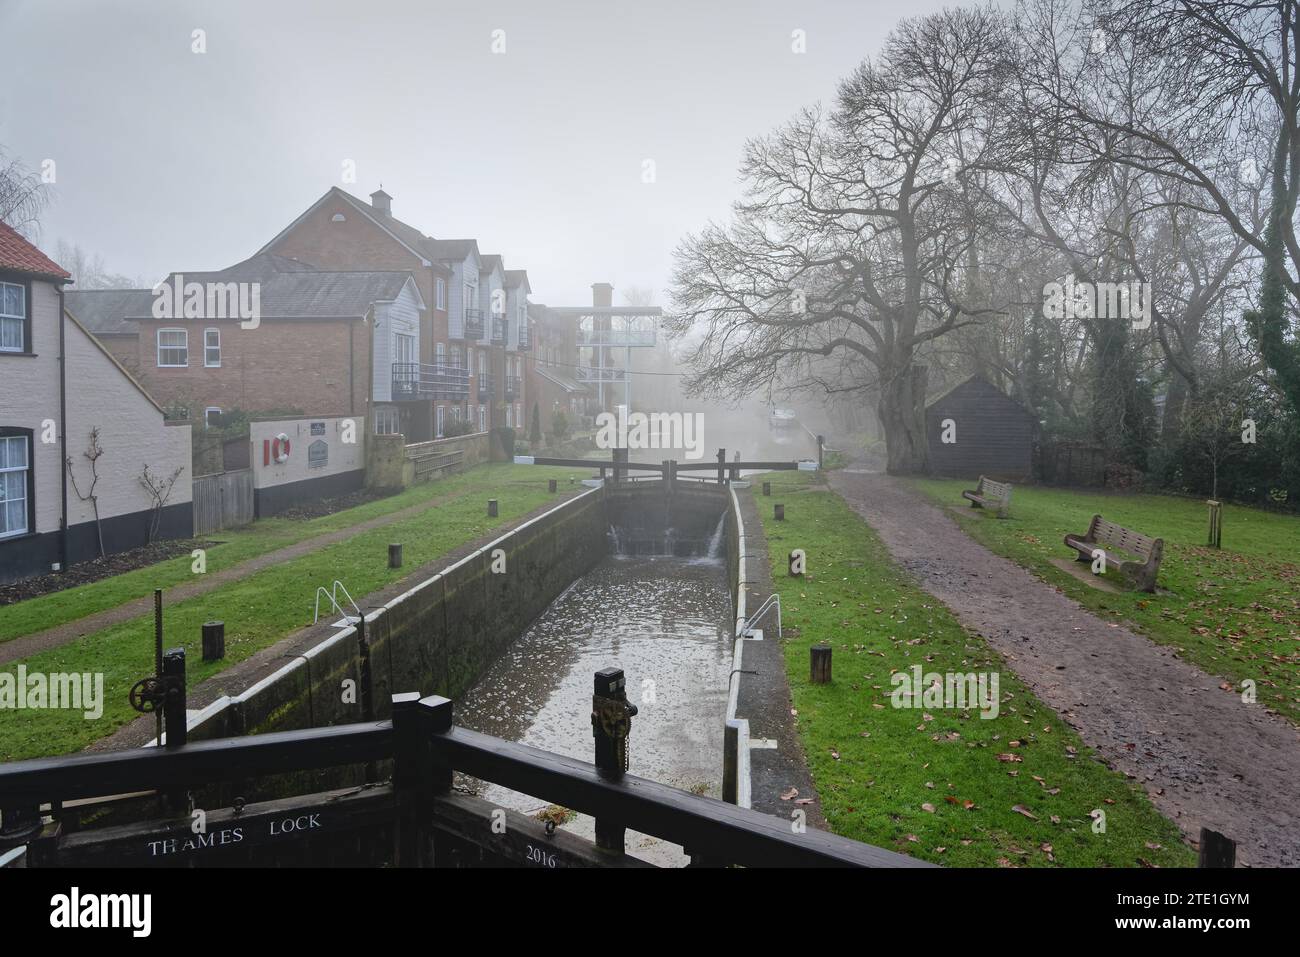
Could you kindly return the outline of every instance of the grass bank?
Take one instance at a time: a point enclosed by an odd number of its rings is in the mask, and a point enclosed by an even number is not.
[[[1195,858],[1177,830],[1125,776],[1108,769],[1080,738],[1026,688],[982,638],[967,633],[948,610],[900,571],[877,536],[842,500],[811,475],[766,475],[786,506],[786,521],[774,522],[765,501],[760,504],[776,586],[781,595],[786,631],[785,655],[799,732],[828,822],[837,833],[950,866],[1060,866],[1087,867],[1192,866]],[[998,715],[985,720],[977,709],[931,706],[912,698],[915,707],[895,707],[893,675],[917,665],[927,673],[997,673],[999,686]],[[809,648],[820,641],[833,647],[834,681],[824,686],[809,682]],[[809,573],[803,580],[786,576],[788,553],[796,547],[806,550]],[[1104,813],[1104,832],[1096,826]]]
[[[1241,506],[1224,505],[1222,549],[1207,548],[1207,506],[1200,501],[1158,495],[1106,493],[1038,487],[1018,487],[1013,491],[1011,517],[1001,521],[973,508],[953,513],[966,532],[995,552],[1014,561],[1104,618],[1123,621],[1153,640],[1175,648],[1183,658],[1240,689],[1244,680],[1255,681],[1258,702],[1300,725],[1300,518]],[[1075,553],[1062,543],[1065,533],[1084,534],[1093,513],[1166,542],[1156,594],[1105,592],[1092,587],[1052,564],[1052,559],[1072,559]],[[956,480],[916,480],[914,485],[939,505],[966,504],[959,493],[974,484]]]
[[[573,473],[569,470],[502,464],[478,469],[459,478],[473,479],[472,490],[450,500],[434,503],[420,515],[362,533],[287,562],[275,564],[210,592],[165,608],[165,646],[187,648],[188,683],[195,685],[312,622],[315,588],[339,579],[357,599],[411,573],[414,568],[434,560],[555,499],[546,489],[546,479]],[[144,616],[7,665],[3,670],[15,674],[20,663],[31,672],[98,672],[104,675],[104,713],[97,720],[86,720],[80,712],[47,710],[14,711],[0,723],[0,761],[70,752],[84,747],[137,716],[126,701],[131,684],[153,671],[153,616]],[[226,622],[226,658],[218,663],[201,661],[201,623],[215,618]],[[403,542],[405,569],[394,570],[387,567],[387,543]],[[491,519],[485,515],[487,498],[499,499],[499,517]]]

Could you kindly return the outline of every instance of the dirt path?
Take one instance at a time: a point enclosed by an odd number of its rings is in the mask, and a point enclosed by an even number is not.
[[[947,605],[966,627],[984,636],[1024,681],[1114,767],[1140,782],[1156,806],[1194,841],[1204,825],[1238,841],[1238,866],[1300,866],[1300,816],[1290,792],[1300,778],[1300,733],[1285,722],[1219,688],[1220,680],[1177,658],[1174,652],[1126,629],[1100,619],[1014,563],[996,555],[966,535],[953,519],[901,484],[878,473],[832,471],[831,485],[878,532],[893,556],[929,592]]]
[[[265,568],[288,561],[367,531],[417,516],[426,510],[467,493],[459,493],[434,498],[345,528],[315,536],[253,558],[225,569],[164,590],[164,604],[169,605],[210,592],[230,582],[245,578]],[[120,623],[153,613],[153,598],[151,594],[76,620],[0,643],[0,666],[68,643]]]

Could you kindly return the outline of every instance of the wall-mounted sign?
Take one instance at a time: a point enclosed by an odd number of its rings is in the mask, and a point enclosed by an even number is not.
[[[310,425],[310,434],[314,436],[320,435],[324,435],[326,431],[326,426],[324,422],[312,422]]]
[[[308,469],[326,467],[328,460],[328,443],[319,439],[310,443],[308,450]]]

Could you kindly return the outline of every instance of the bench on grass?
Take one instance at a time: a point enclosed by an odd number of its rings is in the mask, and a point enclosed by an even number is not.
[[[1155,592],[1156,580],[1163,553],[1163,540],[1144,535],[1136,531],[1105,520],[1099,515],[1094,515],[1087,532],[1082,536],[1067,534],[1064,539],[1065,544],[1078,552],[1077,561],[1091,561],[1097,548],[1103,551],[1107,568],[1116,568],[1123,579],[1130,583],[1136,591]],[[1117,552],[1135,556],[1135,559],[1121,557]]]
[[[1008,483],[1000,483],[981,475],[979,479],[975,490],[965,490],[960,494],[971,502],[971,507],[991,509],[996,511],[998,518],[1008,518],[1012,486]]]

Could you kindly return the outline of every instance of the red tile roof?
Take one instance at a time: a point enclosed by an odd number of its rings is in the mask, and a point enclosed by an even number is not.
[[[60,279],[70,279],[71,275],[50,259],[13,229],[0,221],[0,268],[25,273]]]

